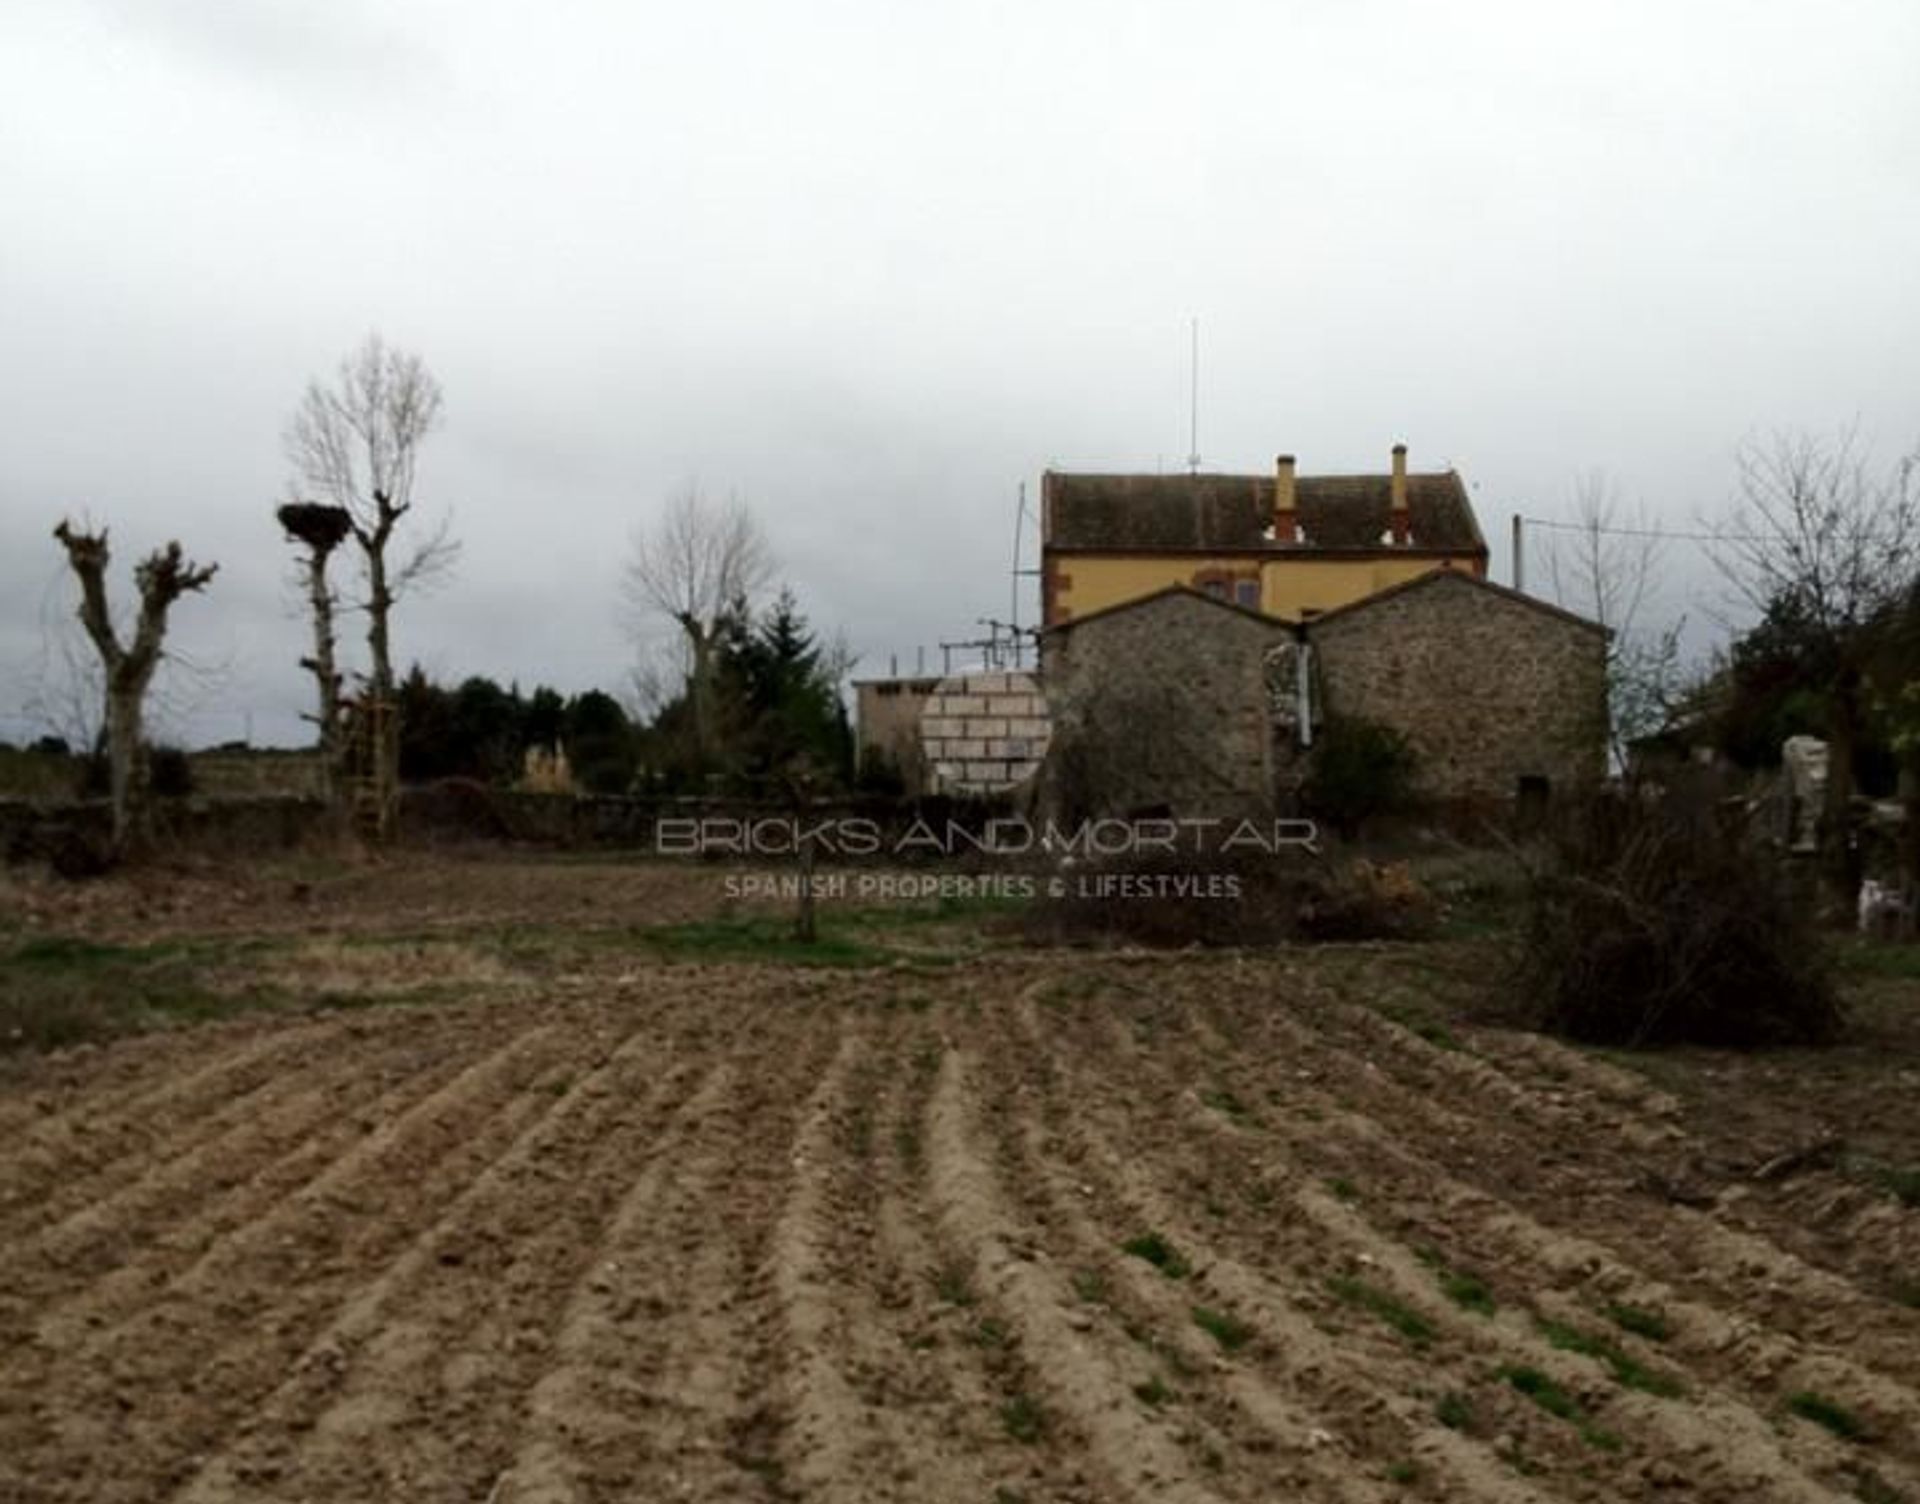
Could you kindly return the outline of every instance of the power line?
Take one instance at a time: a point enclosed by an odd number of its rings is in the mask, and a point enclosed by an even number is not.
[[[1527,526],[1563,531],[1710,543],[1767,543],[1785,541],[1784,535],[1721,533],[1698,533],[1621,527],[1546,519],[1523,515],[1521,519]]]

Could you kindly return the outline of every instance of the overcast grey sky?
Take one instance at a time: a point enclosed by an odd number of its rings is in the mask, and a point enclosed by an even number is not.
[[[223,567],[210,593],[178,608],[178,645],[224,672],[179,729],[194,739],[298,740],[303,636],[270,508],[287,480],[279,433],[303,386],[372,329],[425,356],[446,387],[446,423],[422,457],[422,510],[450,510],[467,549],[455,581],[397,618],[398,652],[440,674],[617,687],[634,655],[618,621],[617,578],[629,536],[687,481],[750,500],[814,620],[846,631],[868,670],[1006,610],[1015,492],[1047,467],[1177,468],[1188,449],[1188,318],[1202,319],[1200,448],[1210,469],[1264,469],[1285,449],[1308,471],[1378,468],[1402,438],[1416,467],[1460,466],[1507,579],[1506,516],[1566,511],[1574,474],[1597,465],[1676,527],[1725,506],[1734,445],[1758,428],[1858,423],[1888,459],[1920,437],[1920,5],[1886,3],[1430,4],[1361,0],[738,3],[683,5],[457,0],[9,0],[0,25],[0,736],[20,736],[45,616],[67,608],[52,524],[66,511],[112,525],[121,589],[135,555],[171,535]],[[1680,555],[1675,598],[1706,587],[1698,558]]]

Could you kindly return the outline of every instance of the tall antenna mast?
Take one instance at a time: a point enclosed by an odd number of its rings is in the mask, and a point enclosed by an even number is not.
[[[1198,414],[1199,336],[1199,319],[1195,317],[1190,320],[1191,330],[1190,423],[1190,448],[1188,459],[1190,473],[1197,475],[1201,464],[1197,436]]]

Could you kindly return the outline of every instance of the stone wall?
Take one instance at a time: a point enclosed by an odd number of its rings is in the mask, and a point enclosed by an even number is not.
[[[1114,815],[1163,806],[1184,817],[1249,815],[1270,810],[1274,780],[1272,737],[1263,672],[1264,656],[1293,633],[1288,624],[1184,591],[1167,593],[1054,630],[1043,641],[1042,680],[1054,720],[1053,746],[1042,779],[1047,805],[1070,817]]]
[[[1315,649],[1327,714],[1367,719],[1396,728],[1409,738],[1419,759],[1418,780],[1422,793],[1441,799],[1512,799],[1525,779],[1544,778],[1554,793],[1590,784],[1605,772],[1605,637],[1596,627],[1540,602],[1444,572],[1309,623],[1306,632]]]

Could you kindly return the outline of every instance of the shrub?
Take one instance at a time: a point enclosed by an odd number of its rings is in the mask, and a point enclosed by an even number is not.
[[[1788,892],[1779,863],[1761,852],[1707,802],[1669,798],[1615,798],[1596,801],[1556,833],[1547,863],[1531,873],[1510,981],[1529,1024],[1585,1042],[1635,1047],[1679,1043],[1731,1046],[1825,1043],[1838,1033],[1844,1017],[1831,980],[1832,962],[1805,904]]]
[[[1156,948],[1263,945],[1282,942],[1417,938],[1431,932],[1436,915],[1433,903],[1402,866],[1379,866],[1363,861],[1336,863],[1303,851],[1275,853],[1244,847],[1228,851],[1182,852],[1086,861],[1061,872],[1057,894],[1043,881],[1040,899],[1023,910],[1021,921],[1029,937],[1043,944],[1119,941]]]
[[[1390,727],[1357,718],[1333,719],[1324,724],[1314,745],[1302,796],[1307,813],[1332,825],[1344,837],[1353,838],[1370,818],[1402,811],[1412,805],[1417,759],[1405,736]]]

